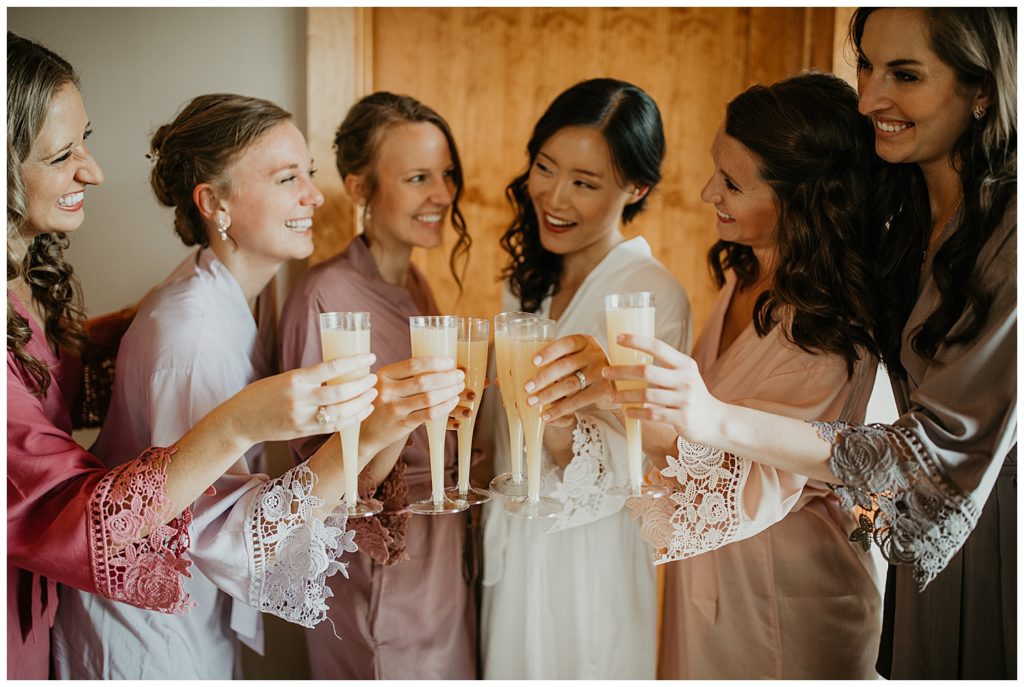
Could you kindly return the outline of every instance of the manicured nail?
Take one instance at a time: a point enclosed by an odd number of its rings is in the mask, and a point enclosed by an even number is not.
[[[469,391],[467,394],[467,400],[475,400],[477,394],[473,391]]]
[[[545,413],[545,414],[542,415],[542,420],[546,422],[550,421],[551,417],[550,414]]]
[[[532,360],[533,364],[536,366],[540,366],[542,362],[542,360],[541,356],[537,355]]]
[[[532,396],[528,398],[528,405],[533,406],[537,404],[538,400],[537,396]]]
[[[530,381],[525,384],[525,390],[528,392],[532,392],[536,387],[535,383],[532,381]]]

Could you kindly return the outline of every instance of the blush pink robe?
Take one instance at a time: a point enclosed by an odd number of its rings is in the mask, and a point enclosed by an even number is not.
[[[430,496],[429,458],[424,427],[416,429],[394,470],[374,496],[384,502],[385,513],[356,526],[359,551],[351,560],[348,579],[339,585],[333,577],[329,581],[335,595],[328,614],[342,640],[337,639],[330,624],[324,623],[306,633],[313,679],[472,679],[476,677],[476,605],[472,591],[475,569],[469,513],[445,516],[416,516],[403,511],[407,504]],[[408,317],[438,312],[424,276],[412,266],[406,288],[385,282],[363,240],[356,236],[343,253],[312,268],[294,288],[281,315],[282,368],[287,370],[322,360],[318,314],[333,311],[367,311],[371,313],[371,349],[377,358],[373,370],[411,356]],[[455,482],[455,435],[450,432],[446,448],[446,485]],[[292,442],[293,453],[304,459],[323,441],[323,436]]]
[[[164,469],[174,450],[154,449],[112,471],[73,440],[70,410],[77,392],[81,367],[77,358],[63,351],[55,355],[35,321],[15,295],[8,290],[8,303],[29,322],[33,334],[25,350],[49,366],[53,380],[43,398],[33,395],[30,374],[9,350],[7,373],[7,679],[47,679],[50,647],[49,630],[57,610],[57,582],[139,607],[181,613],[191,606],[181,582],[189,564],[182,556],[188,545],[189,512],[163,526],[156,524],[168,514],[163,489]],[[155,527],[155,536],[140,539],[138,526]],[[137,498],[132,508],[124,508],[134,494]]]
[[[655,479],[674,488],[672,497],[642,503],[644,537],[660,549],[656,562],[666,563],[664,609],[658,673],[660,679],[869,679],[875,677],[874,663],[881,626],[880,564],[847,537],[856,524],[826,484],[756,463],[756,455],[744,458],[680,441],[680,452]],[[807,420],[863,419],[875,376],[875,359],[858,362],[852,380],[847,379],[845,360],[833,355],[811,354],[786,341],[779,325],[760,338],[751,324],[719,355],[725,313],[736,283],[731,272],[692,354],[711,393],[722,401]]]

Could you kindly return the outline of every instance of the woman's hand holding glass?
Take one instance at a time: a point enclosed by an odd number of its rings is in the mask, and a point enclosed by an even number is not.
[[[618,337],[618,342],[623,346],[653,355],[654,365],[620,365],[607,367],[602,375],[609,381],[645,381],[648,387],[613,392],[611,397],[617,404],[640,403],[644,406],[624,409],[625,416],[645,421],[670,425],[677,434],[692,442],[715,446],[723,435],[727,405],[710,394],[695,361],[666,343],[654,338],[623,334]]]
[[[605,405],[611,400],[612,384],[600,374],[609,363],[607,353],[595,337],[582,334],[573,334],[561,338],[546,346],[538,354],[540,371],[528,380],[526,387],[529,394],[528,404],[545,406],[544,419],[547,424],[556,427],[567,427],[573,425],[575,412],[591,405]]]

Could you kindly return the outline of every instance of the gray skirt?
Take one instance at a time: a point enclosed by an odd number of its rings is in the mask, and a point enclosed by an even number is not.
[[[886,586],[883,628],[876,668],[881,676],[892,679],[1015,679],[1017,675],[1016,652],[1016,556],[1016,448],[1014,444],[1007,457],[977,525],[959,552],[923,592],[918,592],[912,569],[907,566],[890,566]]]

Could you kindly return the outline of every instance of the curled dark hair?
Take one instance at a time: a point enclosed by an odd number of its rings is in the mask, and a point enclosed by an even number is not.
[[[375,163],[385,134],[394,126],[405,123],[431,123],[441,131],[447,142],[453,167],[452,177],[455,187],[451,208],[451,221],[458,237],[449,258],[449,267],[460,291],[472,241],[458,203],[464,188],[464,175],[454,137],[448,124],[436,111],[412,97],[380,91],[366,96],[353,105],[336,132],[334,143],[337,170],[342,179],[352,174],[362,174],[367,185],[368,207],[377,189]],[[462,261],[461,270],[456,266]]]
[[[633,183],[653,189],[661,179],[660,167],[665,151],[665,140],[660,113],[654,100],[639,87],[626,82],[608,78],[598,78],[578,83],[557,96],[538,121],[527,145],[529,165],[506,187],[506,196],[516,215],[499,242],[510,257],[510,262],[502,272],[502,278],[508,279],[513,294],[519,297],[522,311],[536,312],[544,299],[558,292],[564,258],[542,247],[537,217],[527,188],[530,171],[544,143],[561,129],[574,126],[594,128],[601,132],[609,148],[613,167],[621,183]],[[626,224],[644,209],[650,190],[641,200],[625,206],[621,220]]]
[[[934,54],[953,70],[961,87],[979,87],[992,103],[979,121],[972,120],[951,150],[952,161],[959,174],[963,196],[959,223],[933,256],[933,275],[941,297],[937,308],[911,336],[911,346],[921,356],[932,360],[941,345],[968,342],[979,334],[987,318],[992,296],[984,290],[975,267],[981,250],[1002,221],[1016,194],[1016,8],[921,8]],[[883,360],[891,374],[906,376],[900,357],[903,330],[917,299],[922,258],[931,234],[931,208],[923,174],[917,163],[891,164],[879,160],[870,202],[871,221],[882,233],[877,265],[875,306],[879,316],[875,334]],[[860,46],[866,23],[874,8],[857,9],[851,20],[850,35],[860,67],[868,63]]]
[[[151,157],[154,163],[151,175],[151,185],[159,203],[175,209],[175,231],[186,246],[197,245],[204,247],[209,246],[209,238],[203,218],[193,200],[193,190],[198,185],[206,182],[227,190],[230,180],[224,178],[226,170],[248,146],[280,122],[290,120],[292,114],[268,100],[239,95],[219,93],[198,96],[188,103],[171,122],[158,128],[151,139]]]
[[[777,307],[786,305],[791,315],[786,337],[805,350],[839,354],[846,360],[849,375],[863,351],[873,351],[870,280],[866,248],[872,244],[867,234],[864,210],[869,137],[868,124],[857,113],[857,94],[848,84],[833,75],[810,72],[768,86],[756,85],[733,99],[727,107],[724,132],[741,143],[756,157],[760,174],[772,189],[779,209],[776,231],[777,264],[770,288],[758,295],[753,316],[756,332],[763,337],[780,319]],[[719,240],[709,252],[710,267],[719,287],[725,282],[725,269],[733,269],[741,286],[756,283],[761,268],[751,247]]]
[[[55,96],[64,86],[78,87],[78,77],[72,65],[51,51],[32,41],[7,32],[7,144],[8,158],[7,221],[7,267],[8,281],[22,277],[30,288],[33,299],[42,309],[47,342],[50,347],[79,352],[85,339],[82,329],[83,309],[81,295],[70,264],[64,260],[63,253],[69,242],[63,234],[54,232],[39,234],[28,240],[25,235],[28,224],[27,192],[21,172],[21,168],[43,126]],[[29,322],[16,311],[8,297],[7,326],[7,348],[28,372],[35,386],[33,393],[40,397],[45,395],[51,381],[51,374],[45,363],[29,354],[26,347],[32,336]]]

